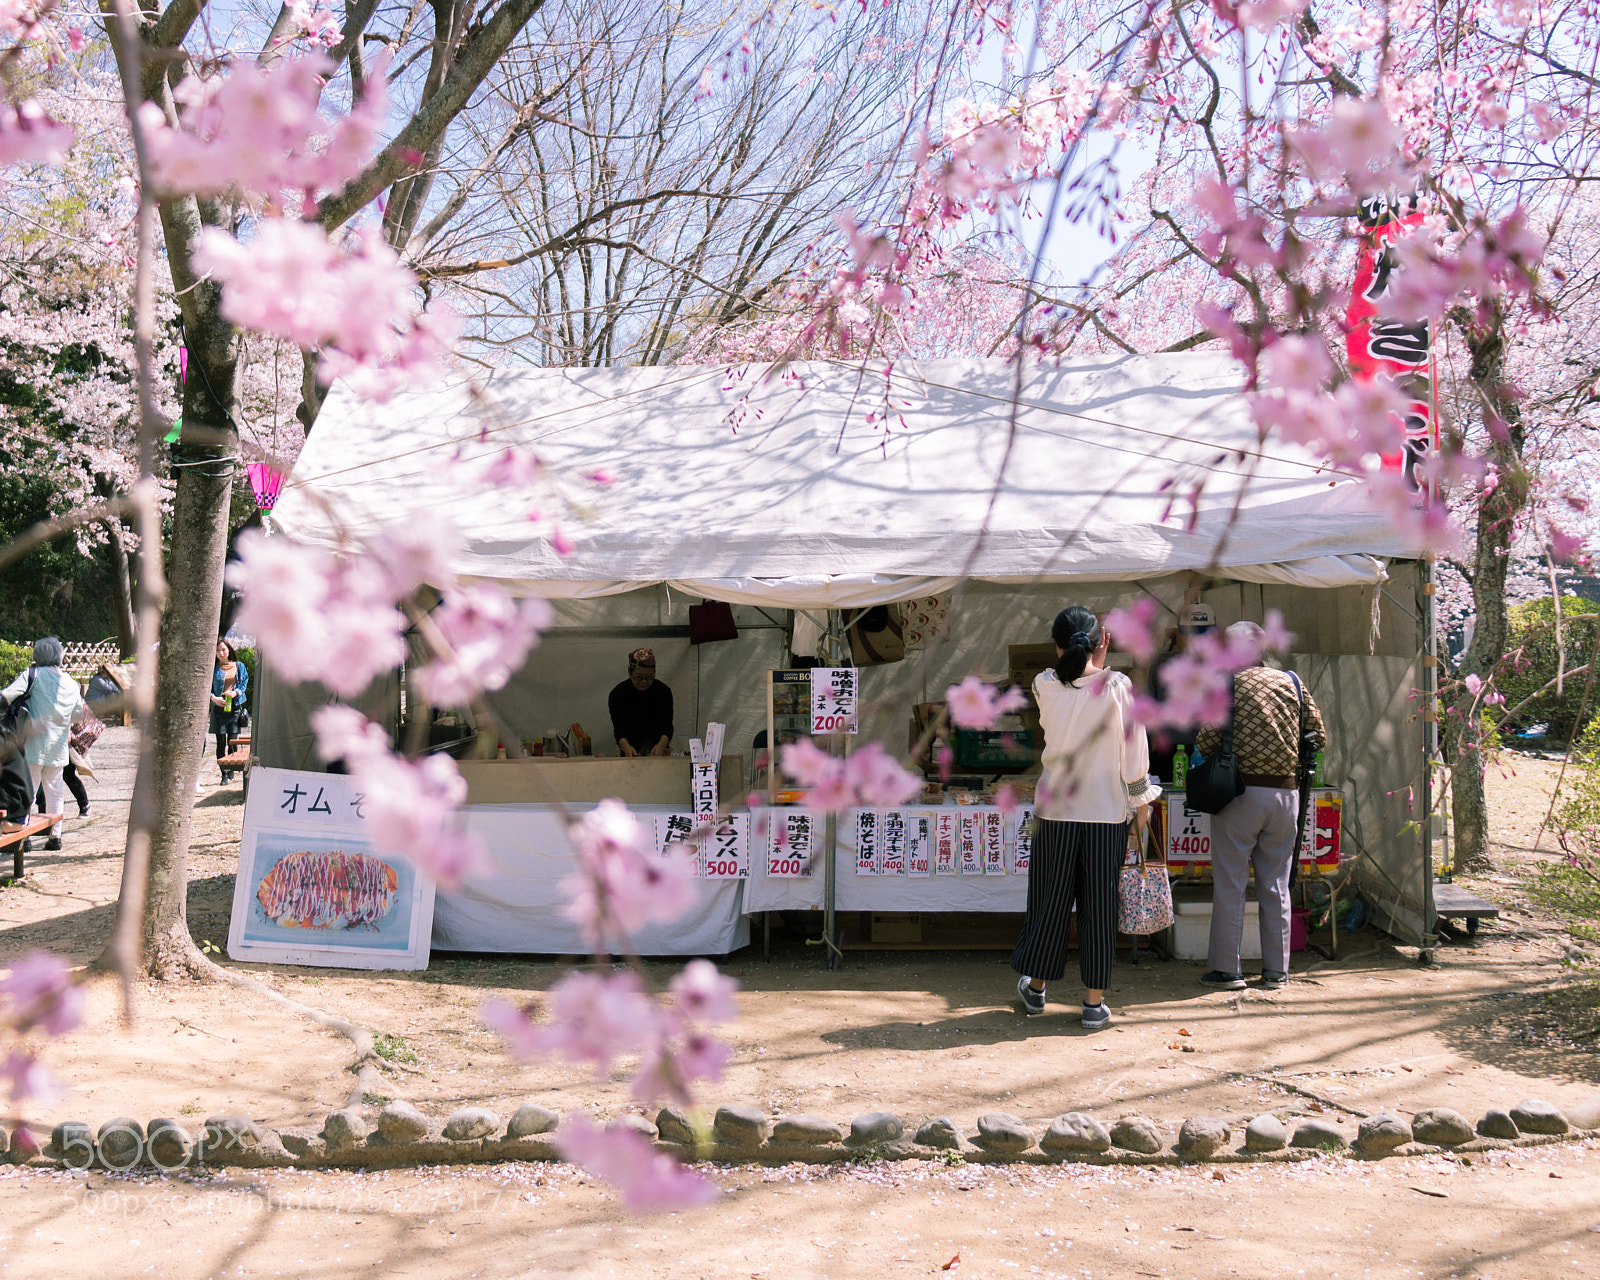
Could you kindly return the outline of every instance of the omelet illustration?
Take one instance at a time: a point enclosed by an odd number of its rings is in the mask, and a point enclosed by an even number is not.
[[[394,908],[398,895],[397,871],[389,863],[365,853],[332,850],[317,852],[293,852],[279,859],[262,879],[255,894],[267,917],[283,927],[326,929],[374,928]]]

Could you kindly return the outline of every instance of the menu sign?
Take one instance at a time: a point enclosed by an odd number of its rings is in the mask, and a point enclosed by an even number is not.
[[[858,730],[859,673],[857,668],[844,667],[840,668],[814,668],[811,672],[811,734],[836,733],[856,734]]]

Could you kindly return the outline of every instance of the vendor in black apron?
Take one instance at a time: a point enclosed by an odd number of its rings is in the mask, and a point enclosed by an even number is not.
[[[623,757],[668,756],[673,732],[673,697],[669,686],[655,679],[656,665],[653,649],[641,648],[630,653],[628,661],[629,677],[613,688],[609,696],[609,709],[619,753]]]

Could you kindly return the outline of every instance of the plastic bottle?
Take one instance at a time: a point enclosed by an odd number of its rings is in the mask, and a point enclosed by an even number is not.
[[[1178,744],[1175,749],[1172,763],[1173,787],[1179,789],[1186,789],[1186,780],[1189,767],[1188,748],[1185,744]]]

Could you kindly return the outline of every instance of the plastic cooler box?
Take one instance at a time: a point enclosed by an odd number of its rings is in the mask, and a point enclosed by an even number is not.
[[[1208,958],[1212,903],[1207,901],[1179,901],[1174,903],[1173,958],[1189,961],[1203,961]],[[1259,903],[1255,900],[1246,900],[1241,943],[1241,959],[1260,961],[1261,957],[1259,925]],[[1290,951],[1295,952],[1306,950],[1309,912],[1292,908],[1290,924]]]

